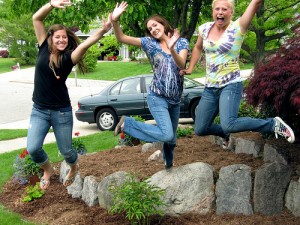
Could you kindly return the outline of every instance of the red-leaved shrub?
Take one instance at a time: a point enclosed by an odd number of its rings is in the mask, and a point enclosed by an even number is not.
[[[294,37],[285,42],[273,57],[269,57],[266,62],[257,66],[254,71],[254,74],[251,78],[248,86],[245,90],[247,97],[247,102],[254,106],[259,106],[267,116],[271,116],[278,115],[288,122],[297,133],[300,134],[300,59],[300,31],[296,32]],[[269,113],[265,113],[267,109]]]
[[[0,57],[5,58],[7,58],[9,56],[9,52],[6,50],[0,50]]]

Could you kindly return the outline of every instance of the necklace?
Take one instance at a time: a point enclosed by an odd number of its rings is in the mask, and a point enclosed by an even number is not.
[[[60,79],[60,76],[57,75],[53,66],[51,62],[53,57],[52,53],[50,56],[49,67],[53,72],[53,73],[56,78],[56,79]]]

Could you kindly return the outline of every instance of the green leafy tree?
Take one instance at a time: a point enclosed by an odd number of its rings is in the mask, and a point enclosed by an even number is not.
[[[190,40],[193,36],[198,25],[212,20],[211,11],[211,0],[173,0],[165,1],[155,0],[151,1],[145,0],[127,0],[129,5],[125,13],[120,18],[123,29],[126,34],[137,36],[143,36],[145,27],[144,23],[145,19],[154,14],[160,14],[167,18],[171,23],[181,31],[181,35],[188,38]],[[298,23],[295,17],[299,8],[300,0],[279,0],[275,1],[269,0],[264,0],[253,21],[247,34],[246,39],[242,47],[242,55],[248,58],[256,64],[262,60],[266,54],[276,51],[283,42],[291,33],[290,29]],[[106,17],[108,12],[112,11],[118,1],[98,0],[73,0],[73,5],[64,10],[53,9],[51,14],[47,18],[46,22],[50,24],[63,22],[68,27],[78,26],[82,32],[89,32],[89,24],[99,17]],[[8,14],[0,10],[0,15],[7,17],[19,19],[20,15],[28,14],[32,14],[49,0],[5,0],[3,3]],[[240,17],[251,0],[246,1],[237,1],[235,17]]]
[[[243,51],[242,54],[250,59],[257,65],[264,60],[265,56],[275,52],[283,43],[286,38],[292,36],[291,28],[297,25],[300,21],[296,17],[299,12],[300,0],[278,0],[274,1],[270,0],[264,0],[261,5],[256,14],[251,24],[243,45],[242,47]],[[245,10],[249,3],[249,1],[238,1],[235,14],[238,18]]]
[[[22,65],[27,64],[31,65],[35,63],[37,51],[35,44],[36,44],[36,40],[35,35],[32,24],[31,15],[25,14],[17,18],[10,19],[6,19],[0,18],[0,27],[1,31],[0,36],[0,41],[3,45],[8,47],[9,51],[10,57],[15,57],[17,62],[18,62]]]
[[[106,36],[100,40],[100,45],[101,45],[100,49],[100,53],[106,54],[110,54],[111,53],[116,54],[121,45],[117,40],[115,36],[113,35],[108,35],[110,36]]]

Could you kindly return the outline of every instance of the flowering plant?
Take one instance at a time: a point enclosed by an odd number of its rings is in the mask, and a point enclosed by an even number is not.
[[[72,144],[73,149],[77,151],[77,153],[82,155],[86,153],[86,151],[87,151],[85,146],[82,141],[80,137],[79,138],[80,133],[79,132],[75,132],[74,135],[78,138],[75,138],[73,139]]]
[[[34,175],[37,175],[39,178],[41,175],[41,170],[39,165],[32,160],[27,150],[26,149],[22,151],[20,155],[17,155],[17,156],[13,164],[14,171],[14,179],[20,183],[20,184],[24,184],[28,183],[30,177]]]

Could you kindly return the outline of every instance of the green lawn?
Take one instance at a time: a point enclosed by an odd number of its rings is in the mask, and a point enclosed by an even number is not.
[[[3,73],[12,71],[11,67],[14,65],[16,65],[15,59],[11,58],[0,58],[0,73]]]
[[[26,137],[27,135],[27,129],[16,129],[18,130],[12,129],[0,129],[0,141],[7,140],[9,140],[21,137]]]
[[[150,63],[140,63],[136,61],[134,62],[124,62],[114,61],[110,62],[106,61],[99,61],[96,68],[93,72],[82,74],[77,73],[77,78],[80,79],[108,80],[113,81],[126,77],[131,76],[142,74],[147,74],[151,73],[152,69]],[[2,73],[11,71],[11,66],[16,64],[13,58],[8,59],[4,58],[0,58],[0,74]],[[201,77],[205,76],[205,68],[195,68],[194,72],[190,75],[187,76],[192,79]],[[240,64],[241,69],[248,69],[253,68],[253,64]],[[69,77],[74,78],[76,74],[71,73]],[[21,69],[31,67],[29,66],[22,66]]]
[[[16,58],[0,58],[0,74],[2,73],[11,72],[12,70],[12,66],[17,64],[16,60],[14,59]],[[21,66],[21,70],[23,68],[28,68],[33,66],[31,65],[27,65],[25,66]]]
[[[150,64],[148,63],[140,63],[135,61],[133,62],[117,62],[119,61],[108,62],[104,61],[106,62],[99,62],[97,65],[96,70],[90,73],[85,74],[81,74],[77,73],[77,78],[91,79],[100,80],[107,80],[116,81],[116,80],[130,76],[133,76],[141,74],[147,74],[152,73],[152,68]],[[202,69],[198,70],[197,70],[191,75],[189,75],[190,78],[194,78],[201,77],[205,75],[205,71]],[[69,77],[73,78],[75,77],[74,73],[72,73]]]
[[[85,144],[88,153],[103,151],[107,149],[111,149],[115,147],[118,143],[120,137],[115,137],[112,131],[107,131],[105,132],[100,132],[96,134],[81,137],[82,142]],[[20,154],[23,149],[19,149],[14,151],[0,154],[0,161],[1,165],[0,170],[0,192],[2,192],[2,189],[5,183],[12,177],[14,172],[13,167],[13,163],[16,157]],[[16,224],[20,225],[31,224],[21,219],[19,215],[11,212],[2,205],[0,203],[0,218],[1,224],[12,224],[10,225]],[[43,146],[44,149],[47,153],[52,163],[59,162],[63,160],[62,156],[58,154],[58,149],[56,143],[50,143]]]

